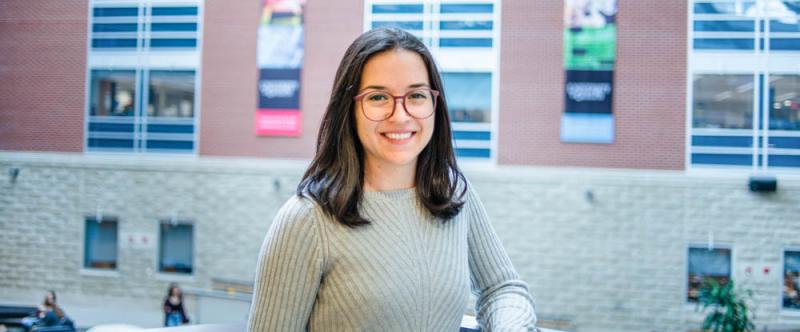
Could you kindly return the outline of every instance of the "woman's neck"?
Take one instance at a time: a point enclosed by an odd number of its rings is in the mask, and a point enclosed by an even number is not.
[[[413,188],[415,185],[416,163],[405,165],[389,165],[370,162],[368,158],[364,164],[364,191],[388,191]]]

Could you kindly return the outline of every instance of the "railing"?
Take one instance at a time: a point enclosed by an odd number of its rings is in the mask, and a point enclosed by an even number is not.
[[[242,323],[240,324],[218,324],[196,325],[190,325],[177,327],[150,329],[146,330],[148,332],[246,332],[246,324]],[[466,332],[479,331],[481,330],[467,327],[462,325],[461,332]],[[564,332],[550,329],[538,328],[539,332]],[[111,331],[96,331],[99,332],[113,332]],[[89,332],[96,332],[90,330]]]

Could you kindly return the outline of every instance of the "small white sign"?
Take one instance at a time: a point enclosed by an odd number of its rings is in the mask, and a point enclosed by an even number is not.
[[[122,248],[135,249],[150,249],[155,247],[155,235],[148,233],[138,233],[133,232],[129,233],[120,233],[120,245]]]

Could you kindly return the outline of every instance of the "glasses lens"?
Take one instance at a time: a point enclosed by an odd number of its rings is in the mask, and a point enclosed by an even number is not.
[[[362,100],[362,104],[366,117],[372,120],[377,120],[375,121],[386,119],[391,113],[394,105],[394,99],[387,92],[373,92],[366,95]]]
[[[405,105],[407,110],[410,115],[416,118],[426,118],[433,113],[435,106],[435,100],[430,90],[424,89],[410,91],[405,97]]]

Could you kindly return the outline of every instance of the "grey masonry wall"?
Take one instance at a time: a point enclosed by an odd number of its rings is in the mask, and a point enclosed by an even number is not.
[[[689,174],[679,171],[618,170],[465,165],[465,171],[481,197],[497,231],[523,279],[530,283],[539,315],[548,323],[573,331],[679,331],[698,326],[702,316],[685,300],[687,247],[691,244],[708,245],[710,234],[714,243],[733,247],[733,279],[754,291],[758,327],[800,327],[800,316],[780,311],[783,248],[800,245],[800,178],[780,177],[778,192],[767,196],[748,192],[745,174]],[[37,304],[46,289],[56,290],[64,307],[82,326],[111,322],[156,326],[160,324],[160,304],[168,283],[176,281],[189,288],[210,289],[213,279],[252,280],[258,249],[276,211],[291,194],[307,163],[299,161],[209,158],[166,159],[154,157],[0,152],[0,303]],[[157,240],[159,221],[173,217],[194,222],[194,275],[176,276],[157,272],[158,245],[124,245],[125,235],[147,235]],[[84,218],[98,213],[119,218],[120,244],[117,273],[100,273],[82,270]],[[14,182],[7,171],[14,166],[21,171]]]

